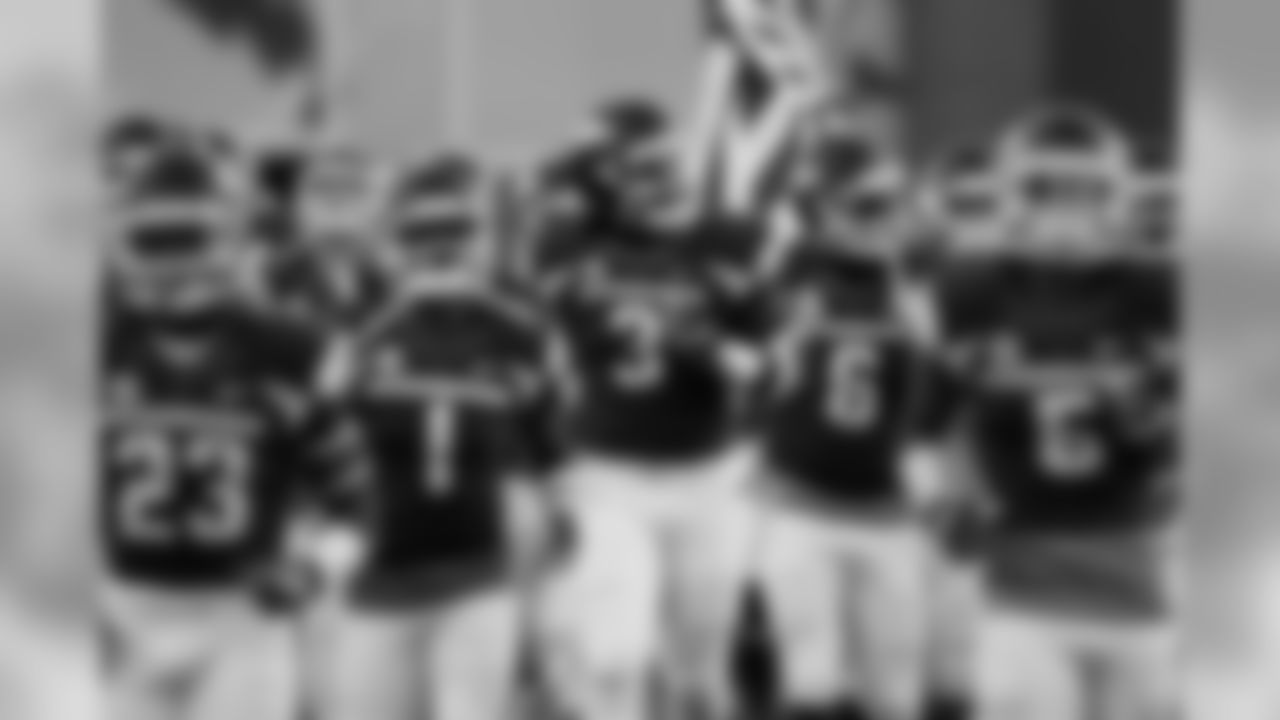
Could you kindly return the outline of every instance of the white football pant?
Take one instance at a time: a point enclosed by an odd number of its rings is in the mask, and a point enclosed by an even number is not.
[[[229,718],[250,718],[266,720],[295,720],[298,710],[298,681],[295,662],[293,629],[287,621],[265,617],[242,592],[187,594],[117,584],[105,591],[102,608],[108,645],[110,714],[111,720],[225,720]]]
[[[518,593],[506,586],[476,591],[419,608],[369,610],[354,606],[328,617],[313,645],[322,653],[312,706],[320,710],[324,720],[456,720],[508,720],[515,700],[521,640],[521,601]]]
[[[789,707],[822,708],[855,700],[884,718],[917,718],[923,699],[927,660],[927,599],[930,547],[922,526],[906,517],[867,517],[830,513],[773,495],[766,490],[761,493],[766,516],[761,531],[760,580],[772,619],[781,667],[781,701]]]
[[[932,567],[928,582],[928,689],[954,698],[972,699],[976,680],[977,626],[983,595],[981,566],[973,560],[955,558],[938,546],[933,551]]]
[[[981,720],[1168,720],[1177,717],[1172,706],[1176,692],[1174,636],[1169,627],[1157,622],[1106,621],[1009,606],[993,601],[984,608],[978,635],[978,700]]]
[[[599,603],[599,610],[579,609],[582,633],[602,632],[614,636],[607,640],[582,640],[582,645],[634,645],[628,649],[616,648],[608,654],[635,665],[627,672],[660,673],[663,690],[680,703],[695,703],[715,718],[734,712],[729,660],[743,594],[750,575],[756,510],[744,490],[754,466],[754,453],[746,447],[737,447],[705,462],[677,467],[650,466],[585,458],[567,473],[565,483],[574,511],[588,532],[584,534],[585,556],[593,559],[580,571],[600,573],[597,579],[577,581],[591,587],[616,586],[612,591],[598,590],[596,597],[615,598],[631,593],[625,601],[582,599]],[[616,608],[625,606],[636,618],[623,620]],[[587,620],[595,613],[605,613],[603,622]],[[618,553],[631,555],[631,561],[622,558]]]
[[[575,720],[647,720],[651,716],[649,691],[659,657],[662,620],[660,603],[656,601],[661,589],[661,567],[655,547],[629,516],[612,507],[603,506],[593,513],[577,513],[575,530],[577,542],[568,564],[554,575],[544,587],[536,611],[536,638],[541,673],[554,702]]]

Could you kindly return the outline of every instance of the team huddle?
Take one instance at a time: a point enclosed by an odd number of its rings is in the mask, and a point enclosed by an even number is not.
[[[1039,111],[984,147],[922,170],[849,123],[824,118],[780,164],[778,187],[748,212],[725,212],[685,181],[658,112],[634,102],[606,112],[601,134],[517,180],[474,157],[447,154],[389,168],[336,141],[254,150],[138,120],[119,124],[107,145],[113,216],[103,302],[100,530],[106,571],[102,628],[115,717],[121,720],[739,720],[1165,720],[1177,709],[1172,536],[1177,455],[1176,274],[1169,240],[1172,190],[1107,121],[1077,107]]]

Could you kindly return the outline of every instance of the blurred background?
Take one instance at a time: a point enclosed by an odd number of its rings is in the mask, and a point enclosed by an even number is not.
[[[1182,125],[1184,174],[1190,202],[1185,226],[1190,324],[1186,350],[1193,391],[1188,413],[1188,626],[1194,720],[1275,720],[1280,717],[1280,402],[1280,204],[1280,98],[1274,70],[1280,67],[1280,4],[1269,0],[1185,0],[1181,63],[1168,62],[1176,48],[1129,41],[1133,33],[1167,32],[1174,19],[1151,9],[1110,15],[1117,7],[1156,6],[1153,1],[913,0],[910,13],[893,12],[894,3],[860,2],[859,42],[889,74],[886,92],[900,92],[904,130],[921,153],[979,135],[1037,96],[1066,89],[1102,102],[1151,143],[1169,143]],[[258,63],[226,36],[219,41],[161,0],[0,0],[0,389],[0,716],[8,720],[89,720],[94,717],[92,629],[85,613],[93,582],[85,511],[91,498],[87,455],[94,325],[94,195],[90,162],[94,127],[104,110],[146,106],[193,120],[269,129],[286,112],[289,56]],[[380,0],[345,3],[343,91],[353,131],[387,153],[470,139],[512,157],[550,147],[570,137],[593,100],[622,91],[653,93],[681,114],[692,102],[702,20],[693,0]],[[1103,43],[1080,42],[1105,18],[1130,18]],[[1179,66],[1184,92],[1178,97],[1168,69]]]

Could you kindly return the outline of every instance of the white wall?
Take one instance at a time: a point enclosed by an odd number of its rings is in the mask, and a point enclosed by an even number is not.
[[[545,143],[571,132],[593,102],[622,89],[656,93],[677,107],[687,104],[695,69],[696,3],[686,0],[456,0],[470,12],[472,43],[449,41],[443,0],[346,0],[355,65],[354,122],[360,135],[382,148],[425,148],[447,140],[451,99],[465,100],[461,124],[472,129],[473,138],[508,149]],[[254,121],[270,108],[272,93],[246,62],[202,39],[156,0],[109,0],[107,20],[111,91],[119,99],[224,122]],[[468,45],[472,51],[463,68],[449,65],[447,56]],[[455,75],[467,78],[465,93],[450,83]]]

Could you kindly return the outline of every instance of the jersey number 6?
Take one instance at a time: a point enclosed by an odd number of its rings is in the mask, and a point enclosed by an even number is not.
[[[1065,391],[1052,391],[1038,397],[1035,404],[1037,427],[1037,449],[1040,465],[1054,478],[1068,483],[1085,480],[1097,471],[1103,461],[1103,451],[1086,423],[1092,400],[1088,394]]]
[[[846,342],[832,348],[827,371],[825,410],[828,420],[835,428],[850,432],[865,432],[880,420],[880,399],[876,381],[878,358],[874,347],[862,343]]]

